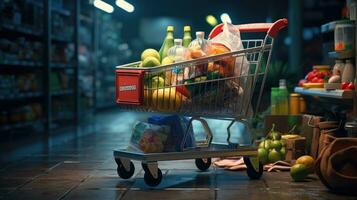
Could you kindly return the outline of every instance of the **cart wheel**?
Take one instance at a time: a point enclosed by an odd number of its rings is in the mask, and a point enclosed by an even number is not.
[[[160,184],[162,179],[162,172],[158,167],[157,178],[154,178],[152,174],[151,174],[149,170],[145,170],[144,168],[145,173],[144,176],[144,180],[146,184],[152,187],[154,187]]]
[[[244,163],[246,164],[247,168],[247,174],[250,179],[255,179],[253,180],[260,179],[263,173],[263,164],[257,160],[252,162],[251,158],[249,157],[244,157]]]
[[[202,171],[205,171],[210,167],[211,163],[211,158],[197,158],[196,160],[195,158],[195,163],[197,168]]]
[[[130,163],[130,167],[129,171],[126,171],[125,167],[124,167],[120,161],[119,159],[119,163],[117,168],[117,172],[119,176],[120,177],[124,179],[128,179],[133,176],[135,169],[134,165],[131,161]],[[117,159],[116,160],[117,162]]]

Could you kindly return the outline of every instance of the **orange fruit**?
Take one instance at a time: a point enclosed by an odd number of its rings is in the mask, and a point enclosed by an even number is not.
[[[300,157],[296,160],[296,164],[302,164],[306,166],[308,170],[309,173],[313,173],[314,171],[314,167],[315,163],[314,159],[310,156],[309,155],[305,155]]]
[[[292,166],[290,170],[290,174],[294,181],[303,181],[308,175],[308,171],[307,167],[303,164],[296,164]]]

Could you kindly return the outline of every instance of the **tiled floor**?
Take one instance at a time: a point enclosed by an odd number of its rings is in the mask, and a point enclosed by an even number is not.
[[[120,115],[115,112],[98,115],[97,123],[91,134],[78,134],[82,137],[70,137],[60,142],[56,139],[40,141],[42,148],[30,148],[24,147],[11,150],[18,152],[1,152],[0,181],[0,199],[33,199],[37,200],[46,199],[83,199],[87,200],[96,199],[104,200],[109,199],[196,199],[285,199],[356,199],[356,197],[340,196],[328,192],[314,175],[306,182],[298,183],[292,182],[288,173],[265,173],[262,179],[257,181],[250,181],[244,172],[227,171],[212,167],[206,172],[198,172],[192,160],[164,162],[160,162],[159,166],[163,172],[163,181],[157,188],[151,188],[146,186],[143,180],[143,172],[139,162],[135,162],[136,171],[133,178],[125,180],[118,177],[116,171],[116,164],[113,159],[112,150],[126,145],[130,136],[130,123],[133,119],[133,115],[125,114]],[[5,155],[17,156],[15,160]]]

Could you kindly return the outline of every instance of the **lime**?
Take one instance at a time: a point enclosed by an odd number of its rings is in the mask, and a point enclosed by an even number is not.
[[[308,170],[309,173],[313,173],[314,171],[314,167],[315,163],[314,159],[310,156],[309,155],[305,155],[300,157],[296,160],[296,164],[302,164],[306,166]]]
[[[259,148],[258,151],[258,158],[261,163],[264,164],[268,163],[268,154],[269,154],[267,150],[263,148]]]
[[[283,160],[284,160],[286,155],[286,151],[285,147],[283,147],[280,149],[280,153]]]
[[[273,140],[271,144],[272,148],[276,149],[277,151],[281,151],[280,150],[282,147],[282,143],[278,140]]]
[[[160,56],[158,52],[154,49],[146,49],[146,50],[142,52],[141,56],[141,60],[143,61],[148,57],[154,57],[159,60],[160,60]]]
[[[153,67],[158,66],[160,65],[160,61],[155,57],[150,57],[152,56],[145,58],[145,60],[143,60],[142,65],[142,67]]]
[[[274,140],[280,140],[281,138],[281,134],[279,132],[275,131],[271,133],[271,138]]]
[[[273,163],[278,161],[281,160],[281,156],[280,152],[279,152],[274,149],[270,151],[268,157],[269,163]]]
[[[307,177],[308,173],[308,168],[303,164],[296,164],[292,166],[290,170],[290,174],[294,181],[302,181]]]
[[[152,79],[152,83],[151,87],[155,89],[164,87],[165,81],[163,80],[165,79],[159,76],[154,76]]]
[[[267,149],[267,150],[272,148],[271,140],[267,139],[268,140],[264,140],[263,143],[265,149]]]

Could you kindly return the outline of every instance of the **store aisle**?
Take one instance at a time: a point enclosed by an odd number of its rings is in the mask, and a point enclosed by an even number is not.
[[[286,198],[295,199],[349,199],[349,197],[339,196],[328,193],[319,181],[314,177],[307,182],[299,183],[292,183],[288,173],[265,173],[263,179],[258,181],[250,181],[244,172],[234,172],[212,167],[206,172],[198,172],[192,160],[173,162],[159,162],[160,167],[163,171],[164,177],[159,187],[152,189],[145,185],[143,178],[143,173],[139,162],[135,162],[136,172],[133,179],[123,180],[116,175],[116,166],[112,154],[113,149],[126,146],[130,136],[130,122],[139,118],[146,119],[145,115],[136,115],[132,113],[124,113],[118,114],[116,110],[99,114],[95,123],[92,127],[82,128],[76,133],[68,133],[68,137],[53,137],[47,143],[43,140],[17,150],[16,161],[6,162],[6,154],[2,153],[2,163],[0,169],[0,199],[84,199],[88,200],[93,199],[212,199],[268,199]],[[16,155],[13,151],[10,155]],[[31,149],[36,146],[40,148]]]

